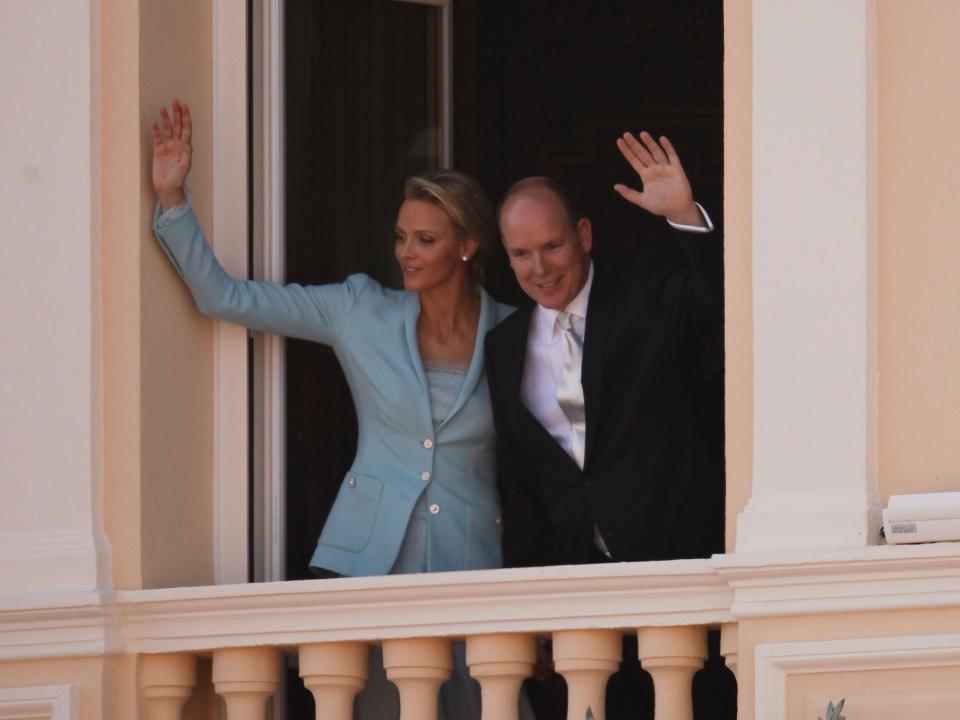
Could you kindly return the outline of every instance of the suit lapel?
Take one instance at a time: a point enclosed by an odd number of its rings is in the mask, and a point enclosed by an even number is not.
[[[408,352],[415,375],[421,387],[421,391],[418,395],[420,399],[421,406],[419,410],[420,416],[429,420],[428,426],[432,431],[432,416],[428,386],[419,350],[419,345],[417,333],[417,327],[420,311],[419,295],[407,291],[404,309],[404,331]]]
[[[597,425],[602,393],[603,367],[603,350],[610,323],[614,310],[610,281],[606,277],[601,265],[595,263],[593,284],[591,288],[588,305],[581,373],[581,381],[584,393],[586,424],[584,463],[586,468],[591,456],[591,450],[597,434]]]
[[[444,420],[438,426],[437,431],[444,427],[450,420],[462,407],[473,391],[483,374],[484,366],[484,341],[486,334],[496,323],[496,313],[495,302],[481,287],[480,292],[481,306],[473,352],[471,362],[457,398]]]
[[[526,356],[526,349],[529,332],[529,326],[534,305],[527,302],[519,307],[513,316],[509,319],[512,332],[507,343],[507,361],[504,366],[508,376],[504,385],[509,398],[515,399],[524,407],[521,398],[521,388]]]

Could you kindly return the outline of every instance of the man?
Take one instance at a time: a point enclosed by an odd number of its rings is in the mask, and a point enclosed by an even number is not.
[[[487,335],[487,370],[498,438],[498,469],[502,503],[504,561],[509,566],[653,560],[708,556],[722,550],[723,490],[713,452],[706,452],[700,364],[703,334],[722,323],[722,241],[705,212],[694,202],[690,185],[675,150],[664,136],[658,143],[645,131],[638,139],[628,132],[616,144],[641,179],[642,191],[617,184],[614,189],[627,201],[668,220],[683,253],[672,258],[644,251],[637,261],[616,267],[591,262],[592,230],[589,219],[579,216],[560,188],[548,178],[526,178],[509,189],[502,203],[499,218],[504,246],[520,286],[532,300]]]

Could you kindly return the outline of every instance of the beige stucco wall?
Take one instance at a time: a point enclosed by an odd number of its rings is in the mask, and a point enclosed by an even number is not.
[[[953,134],[960,123],[960,50],[952,37],[960,22],[960,5],[950,0],[881,0],[877,3],[879,312],[878,353],[879,378],[878,457],[880,491],[884,501],[892,493],[960,489],[960,322],[960,289],[955,270],[960,264],[960,247],[953,231],[953,199],[960,187],[955,168],[960,165],[960,145]],[[751,113],[750,0],[725,0],[726,233],[727,501],[728,553],[737,515],[750,493],[752,448],[752,348],[750,278]],[[754,719],[756,647],[760,644],[910,635],[960,634],[960,609],[821,616],[802,616],[741,622],[739,629],[740,720]],[[806,675],[788,680],[788,718],[823,717],[827,700],[846,696],[848,718],[891,718],[897,710],[890,693],[894,688],[901,698],[920,699],[924,713],[935,717],[937,708],[956,708],[957,669],[932,667],[923,671],[869,671]]]
[[[726,453],[726,552],[734,551],[737,516],[749,499],[752,479],[752,437],[753,409],[751,233],[752,131],[751,0],[724,0],[724,30],[725,48],[724,71],[724,132],[725,304],[726,400],[725,407]]]
[[[890,720],[916,718],[951,718],[957,716],[957,708],[960,703],[960,667],[947,667],[901,668],[884,670],[869,670],[803,674],[790,678],[787,684],[788,720],[812,720],[825,717],[828,702],[837,703],[844,699],[844,716],[857,720]]]
[[[147,172],[150,163],[144,163],[141,188],[147,199],[141,204],[140,337],[142,352],[142,543],[144,588],[213,583],[212,525],[213,427],[212,324],[197,313],[192,299],[147,229],[150,225],[154,205]],[[174,96],[189,102],[194,116],[194,162],[190,178],[193,205],[204,227],[212,229],[212,10],[210,0],[151,0],[140,2],[140,74],[141,152],[147,153],[149,146],[146,121]]]
[[[956,41],[956,30],[960,25],[960,4],[952,0],[880,0],[878,9],[879,81],[879,149],[880,403],[879,416],[880,490],[885,499],[890,493],[960,490],[960,283],[957,275],[960,259],[956,228],[956,199],[960,191],[960,143],[957,135],[960,124],[960,48]]]
[[[960,163],[960,144],[954,140],[960,121],[960,51],[952,32],[960,23],[960,5],[950,0],[919,0],[915,3],[881,0],[878,4],[878,92],[879,376],[878,461],[880,492],[884,502],[891,493],[960,490],[960,372],[960,322],[960,287],[953,269],[960,264],[960,246],[953,237],[953,200],[960,186],[955,169]],[[725,0],[725,114],[726,316],[727,548],[734,547],[736,517],[750,496],[752,449],[752,355],[750,249],[751,185],[751,0]]]
[[[754,706],[756,689],[754,664],[757,646],[770,643],[784,643],[914,635],[939,635],[960,633],[960,608],[846,614],[797,616],[745,621],[739,624],[739,658],[738,686],[739,720],[762,720],[755,717]],[[875,672],[844,673],[842,678],[817,687],[825,692],[834,692],[842,686],[850,697],[864,697],[879,680]],[[787,687],[790,712],[794,713],[806,703],[820,700],[812,684],[790,677]],[[852,707],[848,705],[846,715],[853,720],[871,720],[876,717],[876,708],[858,715]],[[807,720],[815,720],[816,715],[789,714],[790,719],[803,717]],[[923,685],[908,685],[914,691],[919,691]],[[825,701],[819,711],[822,718],[826,705]],[[942,697],[934,696],[931,701],[940,702]],[[838,701],[843,694],[831,698]]]
[[[121,0],[104,0],[101,7],[102,31],[101,71],[102,75],[102,211],[103,223],[102,266],[103,341],[104,405],[104,491],[105,525],[113,550],[113,580],[116,588],[137,588],[141,586],[140,539],[140,439],[139,246],[140,212],[143,156],[139,151],[141,129],[138,101],[139,46],[137,5]]]
[[[150,140],[148,122],[174,96],[190,102],[195,118],[195,156],[190,180],[194,206],[205,227],[211,227],[212,171],[212,33],[210,0],[143,0],[139,5],[121,0],[103,0],[103,223],[105,524],[116,551],[113,568],[115,585],[125,588],[212,584],[213,576],[212,444],[213,346],[211,323],[198,315],[188,292],[156,244],[150,231],[154,202],[150,179]]]
[[[130,656],[114,656],[112,657],[37,660],[20,662],[8,662],[0,664],[0,687],[30,687],[56,685],[75,685],[80,720],[133,720],[138,717],[137,706],[136,659]]]

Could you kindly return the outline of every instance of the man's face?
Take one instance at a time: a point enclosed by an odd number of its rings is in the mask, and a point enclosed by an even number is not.
[[[550,309],[562,310],[574,299],[583,287],[588,277],[592,239],[590,221],[583,217],[574,228],[558,198],[547,188],[536,187],[518,192],[508,199],[501,210],[500,227],[509,262],[523,291],[541,306]]]

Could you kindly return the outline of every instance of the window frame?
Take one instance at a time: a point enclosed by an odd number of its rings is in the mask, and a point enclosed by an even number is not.
[[[213,82],[214,249],[228,271],[237,276],[284,282],[283,86],[284,82],[283,0],[213,0],[214,65]],[[227,323],[214,323],[214,443],[213,482],[215,579],[217,584],[285,580],[285,406],[284,345],[281,337],[248,332]],[[441,8],[441,69],[442,163],[450,167],[452,156],[452,0],[392,0]]]

